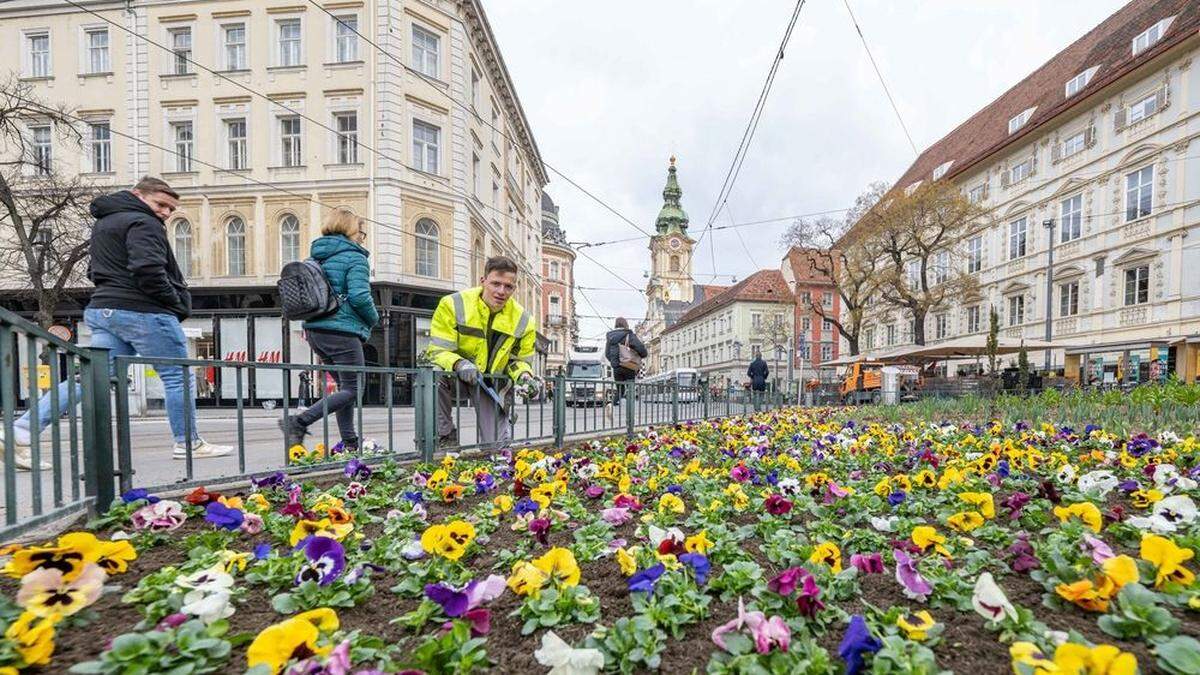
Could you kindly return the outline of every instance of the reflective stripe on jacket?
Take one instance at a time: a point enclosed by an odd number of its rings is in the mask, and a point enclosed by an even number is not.
[[[514,381],[524,373],[532,374],[535,355],[536,327],[532,317],[511,297],[501,310],[492,317],[490,332],[500,333],[494,354],[488,354],[489,334],[488,322],[491,311],[482,299],[482,287],[475,287],[442,297],[432,319],[429,345],[425,354],[439,367],[449,372],[461,358],[470,359],[484,374],[506,374]]]

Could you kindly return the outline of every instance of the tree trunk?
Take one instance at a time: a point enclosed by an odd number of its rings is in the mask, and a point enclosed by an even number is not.
[[[860,353],[859,346],[859,341],[857,336],[852,337],[846,336],[849,351],[851,356],[855,356]]]
[[[928,310],[913,310],[913,340],[915,345],[925,345],[925,330],[924,321]]]
[[[54,324],[54,311],[58,303],[49,293],[41,292],[38,298],[38,309],[35,314],[34,321],[41,327],[47,329]]]

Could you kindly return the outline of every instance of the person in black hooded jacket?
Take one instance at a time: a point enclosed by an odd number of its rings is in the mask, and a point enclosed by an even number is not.
[[[629,328],[627,320],[619,316],[615,321],[615,327],[606,334],[606,342],[605,355],[611,366],[616,386],[614,395],[613,410],[617,407],[626,394],[626,383],[636,379],[638,371],[627,368],[620,364],[619,345],[628,341],[628,346],[644,359],[648,353],[644,345],[635,333]],[[611,420],[612,409],[606,411]]]
[[[133,189],[99,197],[90,206],[90,214],[96,218],[90,238],[88,276],[95,287],[83,318],[92,332],[92,347],[108,348],[110,357],[130,355],[188,358],[187,341],[180,322],[191,313],[191,296],[166,236],[165,221],[178,208],[179,196],[163,180],[144,176]],[[196,420],[194,375],[189,368],[159,365],[155,370],[162,381],[168,418],[175,440],[174,459],[186,459],[189,429],[191,437],[191,454],[194,459],[224,456],[232,453],[232,447],[209,444],[199,436]],[[27,468],[30,437],[30,416],[28,412],[14,423],[14,443],[17,447],[17,467]],[[41,429],[54,422],[49,392],[38,402],[38,424]],[[59,383],[58,401],[68,401],[69,381]],[[190,410],[184,407],[185,375],[192,394]],[[66,405],[60,405],[61,413],[66,413]],[[79,390],[76,400],[83,400]]]

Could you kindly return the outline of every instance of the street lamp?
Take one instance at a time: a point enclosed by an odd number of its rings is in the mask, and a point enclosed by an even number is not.
[[[1044,327],[1044,339],[1048,343],[1052,340],[1052,310],[1054,267],[1054,257],[1053,259],[1055,240],[1055,219],[1051,218],[1043,221],[1043,226],[1048,232],[1049,245],[1048,254]],[[1045,363],[1044,370],[1049,371],[1051,367],[1051,351],[1048,347],[1045,351]]]
[[[35,272],[39,278],[45,273],[45,258],[46,252],[51,243],[52,237],[52,233],[44,226],[38,228],[38,230],[33,239],[32,245],[36,252],[36,257],[35,262],[36,268]]]

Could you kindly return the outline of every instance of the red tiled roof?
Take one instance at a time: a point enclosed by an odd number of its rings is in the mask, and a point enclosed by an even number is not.
[[[737,284],[726,288],[718,294],[693,307],[683,314],[678,321],[664,332],[670,332],[683,326],[692,320],[707,314],[712,311],[737,301],[792,303],[794,299],[780,271],[775,268],[756,272]]]
[[[702,292],[702,298],[701,302],[709,300],[731,287],[729,286],[696,284],[696,287]]]
[[[804,248],[793,246],[788,251],[785,259],[790,266],[798,287],[803,286],[809,287],[816,286],[834,286],[832,279],[815,266],[825,268],[832,264],[836,264],[837,258],[822,250]]]
[[[1200,25],[1200,4],[1193,0],[1133,0],[1052,58],[1002,95],[924,151],[895,184],[895,188],[904,188],[919,180],[929,180],[936,168],[949,161],[955,162],[944,177],[950,179],[1016,142],[1025,142],[1039,127],[1089,99],[1091,95],[1195,33]],[[1131,47],[1132,39],[1159,21],[1172,16],[1176,17],[1158,43],[1134,57]],[[1094,66],[1100,66],[1084,90],[1067,99],[1064,86],[1070,79]],[[1024,111],[1037,106],[1028,122],[1016,134],[1008,134],[1008,121]]]

